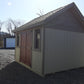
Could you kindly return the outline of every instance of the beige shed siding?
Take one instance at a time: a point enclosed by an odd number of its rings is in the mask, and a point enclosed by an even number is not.
[[[45,65],[44,68],[44,72],[45,74],[50,73],[52,73],[64,70],[71,69],[79,67],[84,67],[84,33],[80,33],[74,32],[65,31],[54,29],[47,29],[46,27],[45,32],[45,56],[44,60],[45,58],[44,62],[45,60],[44,65]]]
[[[17,46],[17,34],[16,32],[15,39],[16,37],[15,43],[15,47],[16,45],[15,50],[15,61],[19,62],[20,56],[20,46],[19,48],[20,44],[20,40],[19,42],[19,46]],[[19,35],[19,40],[20,38],[20,33]]]
[[[34,29],[33,32],[33,39],[32,52],[32,70],[36,72],[37,73],[42,75],[43,65],[43,28],[41,28],[41,48],[38,50],[34,49]]]
[[[20,56],[20,49],[21,48],[17,47],[15,49],[15,59],[18,63],[19,62]]]
[[[36,53],[36,51],[32,51],[32,70],[33,70],[39,74],[42,74],[42,53],[37,51]]]

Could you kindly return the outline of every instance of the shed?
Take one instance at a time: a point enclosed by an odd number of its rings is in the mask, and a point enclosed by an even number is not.
[[[4,38],[10,37],[11,35],[5,32],[0,32],[0,49],[3,49],[4,47]]]
[[[5,37],[4,40],[4,48],[9,49],[14,49],[15,47],[15,36],[11,36],[9,37]]]
[[[30,69],[35,72],[41,75],[44,75],[61,71],[77,68],[82,67],[84,67],[84,21],[83,16],[80,12],[74,2],[63,7],[57,9],[35,19],[27,23],[13,31],[16,35],[16,41],[15,56],[15,60],[19,63]]]

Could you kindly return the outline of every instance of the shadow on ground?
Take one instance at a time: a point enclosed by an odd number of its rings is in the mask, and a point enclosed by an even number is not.
[[[81,68],[67,71],[63,72],[56,73],[52,75],[48,75],[43,78],[44,77],[41,77],[33,72],[29,70],[21,65],[15,62],[13,62],[1,70],[0,71],[0,84],[84,84],[84,68]]]

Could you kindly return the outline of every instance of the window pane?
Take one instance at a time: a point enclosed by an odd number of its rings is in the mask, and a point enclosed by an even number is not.
[[[40,48],[40,29],[36,30],[35,31],[35,48],[38,49]]]
[[[19,35],[17,35],[17,46],[19,46]]]

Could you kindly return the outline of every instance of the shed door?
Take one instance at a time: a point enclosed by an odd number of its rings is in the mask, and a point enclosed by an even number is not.
[[[21,62],[29,66],[31,66],[31,58],[32,50],[31,52],[32,42],[32,32],[30,31],[25,32],[21,33],[21,43],[20,47],[21,45],[20,50],[20,62]]]

